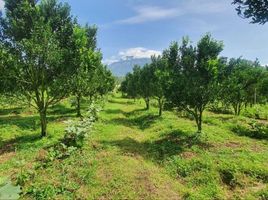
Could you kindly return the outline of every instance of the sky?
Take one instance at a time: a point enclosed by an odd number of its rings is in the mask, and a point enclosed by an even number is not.
[[[238,57],[243,56],[243,58],[255,60],[257,57],[262,64],[268,64],[268,22],[266,25],[250,24],[248,19],[243,19],[237,15],[234,5],[231,4],[232,0],[132,0],[60,0],[60,1],[69,3],[72,9],[72,15],[77,17],[79,23],[84,24],[97,25],[98,29],[98,46],[101,50],[104,58],[104,62],[108,64],[121,59],[125,59],[129,56],[140,58],[149,57],[154,54],[158,55],[167,48],[172,41],[176,41],[180,42],[183,36],[189,36],[191,41],[195,44],[205,33],[210,32],[213,38],[224,42],[225,48],[221,55],[229,57]],[[0,10],[3,6],[3,0],[0,0]]]

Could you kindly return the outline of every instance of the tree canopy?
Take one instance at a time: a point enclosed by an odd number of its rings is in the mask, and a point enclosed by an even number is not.
[[[237,6],[236,9],[237,13],[238,11],[238,15],[244,18],[250,18],[252,23],[265,24],[268,20],[268,1],[266,0],[234,0],[233,3]]]
[[[15,91],[19,98],[23,96],[22,100],[27,99],[31,104],[40,113],[41,131],[41,136],[47,136],[47,109],[71,94],[75,95],[79,100],[77,111],[80,116],[80,97],[87,95],[93,95],[89,92],[97,93],[98,88],[102,87],[102,94],[107,93],[107,85],[101,84],[101,81],[109,79],[109,91],[111,90],[113,77],[109,73],[107,69],[102,66],[101,62],[102,56],[97,47],[96,35],[97,31],[96,27],[87,25],[83,27],[80,26],[70,13],[70,7],[68,4],[60,3],[56,0],[43,0],[39,2],[32,0],[22,0],[18,1],[10,0],[6,0],[5,5],[5,16],[1,17],[0,26],[1,38],[1,49],[0,56],[4,59],[1,60],[2,78],[0,86],[4,84],[6,89],[9,84]],[[103,79],[95,78],[102,75]]]

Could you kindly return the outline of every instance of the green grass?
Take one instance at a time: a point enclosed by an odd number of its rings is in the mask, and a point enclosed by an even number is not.
[[[57,143],[59,139],[63,137],[65,125],[63,121],[75,117],[75,111],[69,105],[67,100],[51,109],[49,115],[49,137],[44,139],[39,138],[38,115],[32,114],[26,109],[14,108],[19,110],[20,114],[3,109],[0,113],[0,129],[1,137],[0,160],[0,176],[11,177],[14,181],[19,180],[24,192],[22,199],[171,199],[268,199],[268,141],[264,139],[256,139],[245,136],[241,136],[234,131],[234,127],[238,124],[246,126],[251,119],[244,117],[236,117],[226,114],[217,114],[206,112],[204,118],[204,136],[201,141],[196,141],[193,136],[196,130],[195,122],[185,117],[179,117],[171,112],[164,112],[162,117],[157,117],[157,108],[152,107],[150,111],[145,110],[143,101],[135,101],[121,98],[117,95],[109,98],[99,119],[82,149],[65,159],[55,160],[47,166],[39,166],[47,152],[47,148]]]

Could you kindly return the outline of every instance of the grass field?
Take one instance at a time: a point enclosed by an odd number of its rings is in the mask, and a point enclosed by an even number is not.
[[[232,115],[206,112],[204,118],[204,135],[200,141],[194,140],[195,122],[185,117],[179,117],[171,112],[164,112],[163,117],[157,117],[157,109],[152,107],[150,111],[145,111],[143,101],[135,101],[122,98],[117,95],[109,98],[93,130],[82,149],[63,159],[56,159],[43,166],[42,162],[49,153],[49,148],[57,143],[64,133],[65,121],[75,116],[75,111],[69,105],[67,100],[51,109],[49,113],[49,136],[43,139],[39,138],[38,116],[27,109],[15,108],[3,108],[0,112],[0,177],[11,177],[13,181],[19,183],[23,189],[22,199],[259,199],[264,200],[268,199],[268,139],[256,139],[241,135],[238,128],[248,123],[251,119],[244,117],[236,117]],[[84,102],[84,109],[88,106]]]

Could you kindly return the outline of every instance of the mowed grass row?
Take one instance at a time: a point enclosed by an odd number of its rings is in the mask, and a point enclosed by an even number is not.
[[[237,135],[234,128],[239,124],[247,123],[248,118],[229,115],[206,112],[204,118],[204,137],[199,141],[195,140],[194,135],[196,130],[195,122],[185,117],[179,117],[171,112],[164,112],[163,117],[158,117],[157,108],[152,107],[150,111],[143,110],[145,106],[142,100],[135,101],[128,99],[124,99],[117,95],[109,98],[93,131],[82,149],[65,159],[56,160],[44,166],[40,164],[48,155],[48,148],[56,143],[62,138],[64,133],[65,121],[75,116],[75,111],[70,106],[67,100],[50,110],[49,119],[49,138],[39,139],[38,116],[32,113],[28,109],[17,112],[10,112],[6,109],[1,111],[0,118],[1,148],[0,153],[0,177],[10,177],[21,185],[24,193],[21,199],[160,199],[268,199],[268,143],[266,139],[261,140]],[[88,103],[84,102],[84,113]]]

